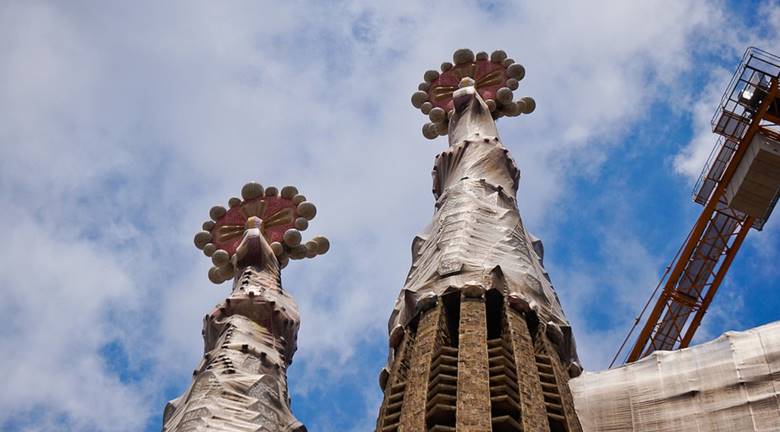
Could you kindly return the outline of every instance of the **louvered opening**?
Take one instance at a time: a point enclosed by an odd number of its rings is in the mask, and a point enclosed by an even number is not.
[[[412,347],[414,346],[414,335],[409,332],[406,337],[410,338],[403,344],[404,348],[400,359],[400,363],[393,379],[396,382],[385,390],[387,394],[380,426],[380,432],[393,432],[397,431],[400,424],[401,411],[404,399]]]
[[[402,381],[390,386],[381,427],[381,432],[397,432],[400,421],[401,409],[403,402],[404,394],[406,387],[406,381]]]
[[[487,329],[487,338],[490,340],[500,338],[504,332],[503,295],[497,290],[489,290],[486,294],[486,307]]]
[[[535,355],[535,360],[543,392],[545,407],[551,432],[568,432],[563,406],[558,384],[553,369],[552,360],[549,355],[538,352]]]
[[[459,332],[460,310],[460,302],[461,300],[459,292],[455,292],[443,295],[441,298],[444,311],[445,331],[439,335],[445,335],[447,339],[446,345],[454,347],[458,347],[459,342],[458,338]]]
[[[522,431],[521,420],[520,390],[518,386],[518,379],[511,346],[504,338],[495,338],[488,341],[489,370],[492,426],[494,432],[509,432]]]
[[[456,418],[457,378],[457,370],[458,348],[449,346],[440,346],[433,356],[426,405],[426,421],[429,431],[454,431]]]
[[[459,292],[442,296],[443,311],[442,318],[439,323],[434,351],[432,358],[426,402],[426,424],[429,431],[443,432],[448,431],[455,432],[457,389],[458,359],[458,333],[460,313],[460,297]]]
[[[490,386],[492,431],[497,432],[509,432],[522,431],[519,381],[511,341],[511,337],[504,314],[504,302],[503,295],[497,290],[491,290],[486,293],[486,302],[489,372]]]

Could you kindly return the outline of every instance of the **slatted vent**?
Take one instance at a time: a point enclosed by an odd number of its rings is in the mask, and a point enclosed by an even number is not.
[[[380,432],[396,432],[399,426],[401,413],[406,387],[407,378],[409,369],[410,353],[411,349],[414,345],[414,335],[408,332],[406,337],[410,338],[403,344],[404,348],[401,357],[400,363],[398,366],[396,382],[387,389],[387,397],[384,408],[384,412],[380,427]]]
[[[400,423],[401,408],[403,403],[404,393],[406,386],[406,381],[404,380],[395,384],[390,387],[381,428],[381,432],[393,432],[397,431]]]
[[[489,369],[492,427],[494,432],[509,432],[522,431],[521,420],[521,409],[517,374],[511,348],[505,339],[499,338],[488,340]]]
[[[535,355],[535,360],[543,393],[546,411],[550,427],[550,432],[568,432],[558,384],[555,376],[552,364],[552,360],[549,355],[538,352]]]
[[[426,419],[429,432],[455,432],[456,410],[457,378],[458,347],[441,346],[434,355],[431,365],[431,371],[426,404]]]

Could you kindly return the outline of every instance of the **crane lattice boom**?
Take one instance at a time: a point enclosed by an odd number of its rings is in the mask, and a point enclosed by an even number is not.
[[[632,362],[657,350],[669,350],[687,347],[692,339],[750,228],[761,229],[774,208],[780,187],[780,58],[755,48],[748,48],[713,118],[713,132],[721,136],[695,189],[694,200],[705,207],[680,251],[659,285],[664,287],[626,359]]]

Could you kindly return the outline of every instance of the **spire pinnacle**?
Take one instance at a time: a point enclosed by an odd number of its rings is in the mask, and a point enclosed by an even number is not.
[[[504,51],[498,49],[489,55],[485,52],[474,53],[468,49],[457,49],[453,55],[453,63],[448,62],[442,63],[440,70],[427,70],[424,75],[424,82],[418,86],[418,91],[413,94],[411,100],[413,105],[429,117],[430,122],[424,125],[422,131],[426,138],[431,139],[448,134],[449,121],[455,109],[453,94],[460,88],[473,87],[489,109],[493,120],[505,116],[513,117],[533,112],[536,104],[532,97],[523,97],[513,102],[513,91],[517,89],[525,74],[525,68],[508,57]]]
[[[233,197],[229,201],[229,210],[218,205],[211,208],[209,213],[211,220],[204,222],[202,228],[194,237],[195,246],[211,258],[214,265],[209,270],[209,278],[213,283],[218,284],[233,278],[238,270],[249,265],[267,266],[272,265],[284,268],[291,259],[313,258],[327,252],[329,248],[329,240],[322,236],[317,236],[306,242],[302,242],[301,232],[307,229],[310,221],[316,216],[316,206],[310,202],[293,186],[286,186],[279,190],[272,186],[265,188],[258,183],[251,182],[244,185],[241,191],[242,198]]]

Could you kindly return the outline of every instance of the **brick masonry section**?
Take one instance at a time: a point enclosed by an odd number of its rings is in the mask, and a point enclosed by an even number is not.
[[[419,432],[427,430],[426,421],[426,403],[431,362],[436,343],[436,339],[442,312],[441,302],[437,302],[436,306],[423,313],[418,324],[417,333],[412,354],[401,415],[399,432]]]
[[[447,324],[447,310],[439,300],[433,308],[421,313],[417,326],[408,325],[392,364],[376,430],[383,432],[482,432],[505,431],[545,432],[582,432],[574,407],[567,374],[558,356],[556,346],[547,338],[544,323],[529,325],[528,317],[505,304],[493,312],[503,315],[501,335],[496,334],[489,340],[486,298],[461,296],[457,323],[458,347],[453,346]]]
[[[461,301],[459,329],[458,368],[457,399],[457,432],[491,432],[491,408],[489,380],[487,338],[486,310],[484,297],[480,298],[473,298],[463,297]]]

